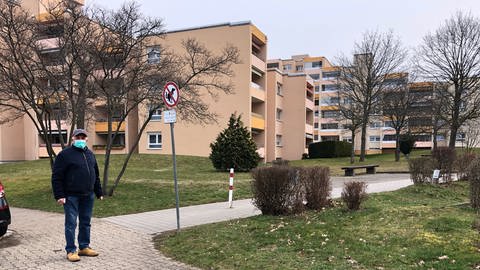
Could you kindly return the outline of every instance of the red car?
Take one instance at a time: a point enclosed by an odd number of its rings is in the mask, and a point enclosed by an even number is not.
[[[7,201],[5,195],[4,187],[0,181],[0,237],[4,235],[7,231],[8,226],[11,222],[11,216],[9,206]]]

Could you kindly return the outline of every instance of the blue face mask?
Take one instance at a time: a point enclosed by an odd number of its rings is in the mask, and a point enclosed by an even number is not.
[[[86,147],[86,140],[75,140],[73,144],[75,147],[83,149]]]

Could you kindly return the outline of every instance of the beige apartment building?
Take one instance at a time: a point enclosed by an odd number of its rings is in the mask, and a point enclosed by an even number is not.
[[[314,101],[314,84],[312,79],[307,75],[303,73],[291,74],[280,71],[277,67],[270,67],[267,72],[267,101],[267,128],[267,161],[278,159],[296,160],[301,159],[303,154],[308,152],[308,145],[313,142]]]
[[[175,125],[175,131],[176,153],[183,155],[206,156],[210,154],[210,145],[227,125],[229,117],[233,112],[241,116],[245,126],[249,128],[258,148],[258,152],[262,158],[266,158],[267,146],[266,120],[267,114],[267,96],[266,92],[267,80],[266,72],[267,38],[256,26],[249,22],[240,22],[236,23],[227,23],[179,30],[167,32],[165,36],[159,37],[152,37],[147,47],[148,53],[157,50],[161,47],[168,50],[181,51],[182,41],[193,38],[205,46],[214,54],[219,54],[230,43],[238,48],[240,64],[232,66],[234,75],[231,79],[234,86],[234,94],[218,93],[218,100],[213,100],[205,93],[203,99],[209,105],[209,109],[219,116],[216,124],[202,125],[179,120]],[[138,153],[159,154],[171,154],[170,126],[164,123],[159,110],[154,120],[149,123],[142,137]],[[146,108],[139,109],[139,123],[146,116]],[[152,58],[156,54],[149,54]],[[155,62],[155,58],[148,61]]]

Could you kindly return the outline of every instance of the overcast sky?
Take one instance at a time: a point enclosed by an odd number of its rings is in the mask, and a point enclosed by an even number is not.
[[[176,0],[172,1],[156,0],[137,0],[146,15],[164,19],[166,30],[171,30],[229,22],[251,21],[268,36],[268,59],[280,58],[285,59],[297,54],[309,54],[313,56],[324,56],[331,60],[340,53],[350,53],[354,42],[360,39],[362,33],[368,30],[393,31],[409,49],[419,44],[426,33],[433,31],[446,19],[459,10],[469,12],[476,16],[480,16],[480,0],[398,0],[394,1],[382,0],[298,0],[294,1],[276,0],[210,0],[192,1]],[[117,0],[86,0],[87,5],[92,4],[113,8],[120,6],[125,1]]]

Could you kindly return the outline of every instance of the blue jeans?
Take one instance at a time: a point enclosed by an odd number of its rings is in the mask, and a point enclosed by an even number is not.
[[[75,240],[75,232],[77,224],[77,217],[79,221],[78,243],[80,249],[85,249],[83,248],[89,247],[90,241],[90,237],[91,219],[93,208],[94,199],[94,195],[92,192],[90,195],[82,196],[66,196],[66,203],[62,206],[64,206],[65,219],[65,230],[66,246],[65,248],[67,253],[74,252],[76,251]]]

